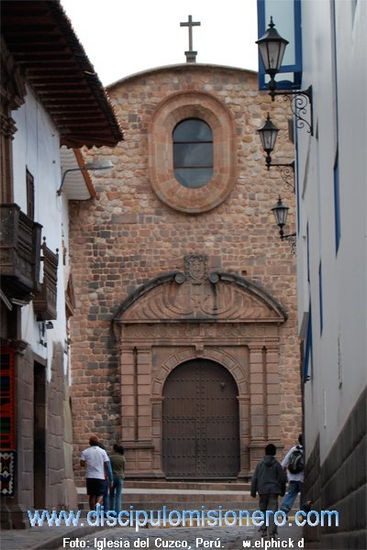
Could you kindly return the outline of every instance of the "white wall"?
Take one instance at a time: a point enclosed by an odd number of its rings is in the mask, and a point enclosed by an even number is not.
[[[335,1],[337,72],[333,62],[333,25],[330,2],[314,0],[302,1],[303,89],[312,84],[314,96],[314,137],[310,137],[304,130],[299,130],[300,233],[298,247],[299,327],[303,324],[303,314],[308,311],[309,296],[311,295],[312,309],[314,371],[309,373],[312,379],[305,384],[306,418],[306,443],[308,452],[312,450],[316,437],[320,432],[321,460],[328,454],[356,400],[366,383],[366,283],[367,279],[366,230],[366,183],[367,179],[366,160],[366,53],[367,49],[365,29],[367,3],[363,0],[355,2]],[[334,185],[333,169],[337,147],[339,151],[339,166],[341,217],[341,238],[338,253],[335,244]],[[319,261],[322,260],[323,332],[320,333],[319,279]],[[306,227],[309,223],[310,281],[307,280]]]
[[[57,320],[52,321],[54,328],[46,331],[47,348],[40,344],[40,324],[35,320],[32,303],[22,308],[22,339],[28,342],[35,353],[48,360],[49,366],[52,356],[54,342],[60,342],[64,346],[66,336],[64,272],[62,257],[62,233],[67,248],[68,228],[68,202],[63,196],[58,197],[56,192],[61,183],[59,141],[59,135],[51,119],[28,87],[25,102],[18,110],[11,113],[17,127],[13,144],[14,196],[14,202],[20,206],[22,210],[26,213],[26,168],[30,171],[34,178],[35,196],[35,213],[34,220],[42,225],[42,241],[45,236],[47,245],[54,253],[59,248],[59,259],[57,293]]]

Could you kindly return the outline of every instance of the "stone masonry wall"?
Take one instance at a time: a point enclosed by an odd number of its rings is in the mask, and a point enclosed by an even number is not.
[[[139,286],[158,275],[173,270],[182,270],[184,254],[207,254],[210,268],[233,272],[259,283],[287,309],[288,321],[280,327],[280,380],[281,438],[285,448],[293,444],[301,428],[301,406],[299,372],[299,351],[296,326],[296,265],[288,241],[280,241],[271,210],[280,194],[290,208],[288,232],[294,231],[294,193],[281,179],[277,169],[266,171],[263,151],[256,130],[262,126],[269,110],[273,121],[281,129],[273,158],[274,162],[289,162],[293,160],[293,146],[288,140],[288,103],[279,100],[271,104],[269,95],[257,91],[257,75],[251,72],[223,67],[199,65],[182,65],[150,71],[122,80],[108,90],[126,139],[114,149],[105,148],[86,152],[86,159],[106,157],[114,161],[113,173],[97,172],[91,173],[97,193],[96,199],[72,204],[70,232],[70,250],[76,297],[76,310],[71,322],[72,350],[72,405],[76,464],[81,449],[86,446],[90,433],[97,433],[108,447],[120,438],[120,396],[118,355],[111,328],[111,319],[123,300]],[[152,189],[148,168],[148,142],[151,118],[158,105],[172,94],[185,91],[206,93],[223,104],[229,113],[233,124],[235,149],[237,160],[235,185],[226,200],[212,210],[195,215],[177,211],[160,201]]]
[[[72,508],[76,503],[76,498],[75,487],[73,481],[73,474],[70,467],[71,463],[68,447],[70,445],[69,428],[67,424],[67,416],[69,405],[66,399],[68,397],[67,390],[67,385],[65,381],[63,359],[64,352],[61,345],[57,344],[54,348],[51,366],[51,379],[48,386],[47,399],[47,488],[46,500],[49,506],[67,507]]]

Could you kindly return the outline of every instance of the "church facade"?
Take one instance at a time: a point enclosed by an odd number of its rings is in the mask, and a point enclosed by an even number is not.
[[[86,152],[86,158],[106,156],[114,162],[113,174],[95,173],[96,200],[75,204],[70,223],[70,254],[73,267],[76,307],[71,323],[72,373],[75,463],[90,434],[97,433],[108,449],[118,440],[125,446],[129,478],[202,479],[235,479],[248,477],[268,441],[279,446],[279,455],[296,440],[302,424],[299,345],[297,340],[295,259],[288,242],[280,240],[270,212],[280,193],[290,206],[294,205],[294,191],[282,182],[279,172],[266,170],[256,130],[263,125],[270,105],[268,96],[257,92],[257,73],[226,67],[190,63],[150,70],[122,80],[109,87],[108,91],[126,140],[115,148]],[[288,138],[288,111],[285,103],[272,110],[273,120],[280,129],[278,147],[285,161],[292,160],[293,147]]]

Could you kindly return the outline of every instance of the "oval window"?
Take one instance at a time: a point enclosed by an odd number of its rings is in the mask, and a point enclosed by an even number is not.
[[[173,131],[173,160],[175,177],[179,183],[188,188],[199,188],[204,186],[211,180],[213,173],[213,137],[211,128],[207,123],[200,119],[191,118],[182,121],[177,124]]]

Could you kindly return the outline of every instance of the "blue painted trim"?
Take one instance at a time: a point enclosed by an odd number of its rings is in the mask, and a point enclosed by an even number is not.
[[[323,330],[323,295],[322,274],[322,263],[320,259],[319,266],[319,274],[318,272],[319,278],[319,300],[320,328],[320,333],[322,336]]]
[[[293,81],[287,80],[277,80],[277,89],[300,89],[302,80],[302,32],[301,9],[301,0],[294,0],[294,25],[295,47],[295,64],[291,65],[282,65],[278,74],[283,73],[293,73]],[[258,24],[258,37],[261,37],[265,32],[268,26],[268,23],[265,19],[265,4],[266,0],[257,0]],[[262,61],[259,54],[258,59],[258,82],[260,90],[268,90],[268,85],[265,81],[265,77],[266,75]]]
[[[310,282],[310,253],[309,234],[309,222],[307,222],[306,229],[306,247],[307,267],[307,280],[309,284]]]
[[[295,19],[294,23],[295,45],[295,56],[296,60],[295,69],[295,82],[300,88],[302,81],[303,62],[302,51],[302,21],[301,0],[294,0],[294,7]]]
[[[340,200],[340,190],[339,169],[338,152],[337,152],[334,165],[334,207],[335,229],[335,236],[336,254],[338,253],[341,237],[341,223]]]
[[[311,376],[309,373],[310,371],[312,374],[313,351],[312,342],[312,316],[311,303],[310,301],[309,310],[309,315],[307,328],[307,332],[305,346],[305,353],[303,365],[303,381],[305,382],[309,380]]]

